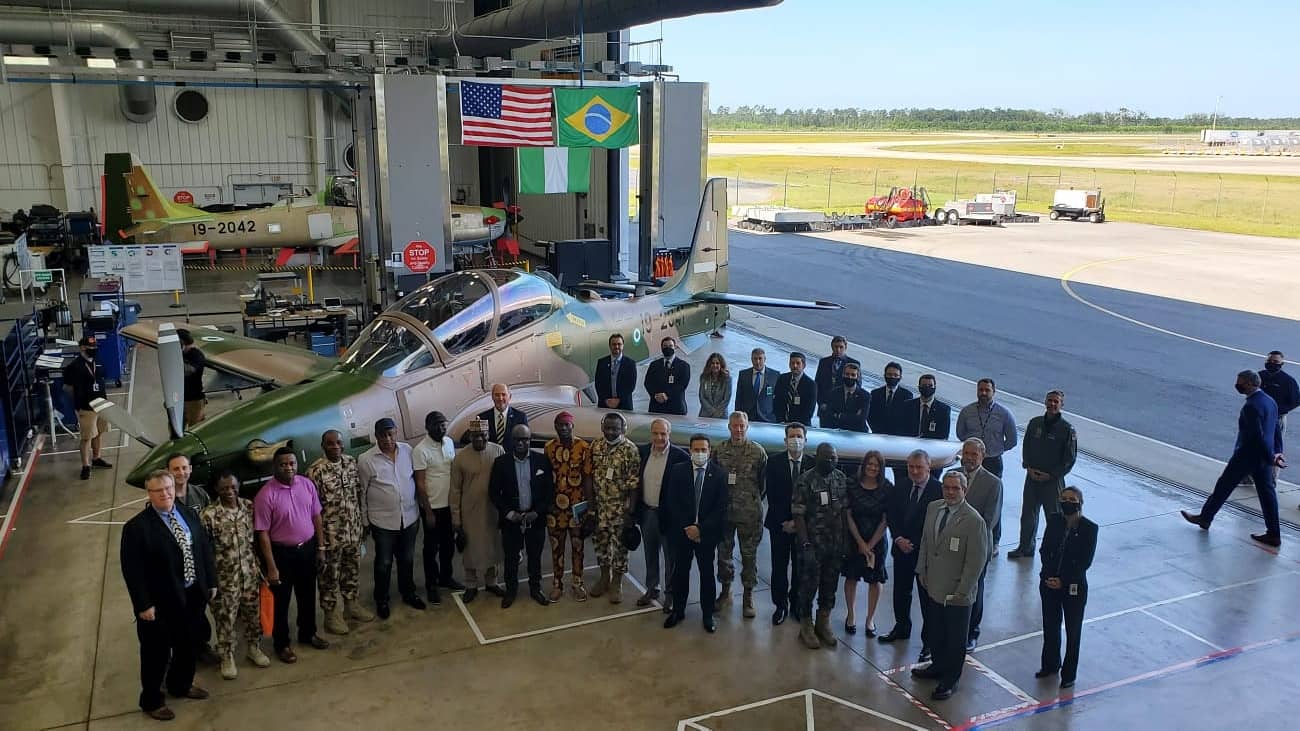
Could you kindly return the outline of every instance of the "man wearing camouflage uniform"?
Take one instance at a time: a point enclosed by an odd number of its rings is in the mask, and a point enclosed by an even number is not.
[[[822,647],[833,648],[838,642],[830,629],[829,617],[834,605],[847,528],[847,478],[836,466],[837,454],[832,444],[822,443],[817,447],[815,469],[800,476],[792,498],[792,512],[801,546],[801,571],[798,597],[802,614],[800,639],[810,650]],[[819,592],[815,628],[810,615],[813,595]]]
[[[545,443],[544,453],[552,465],[555,484],[555,499],[550,513],[546,519],[553,560],[553,588],[548,598],[553,602],[562,599],[566,549],[572,549],[572,596],[577,602],[586,601],[588,595],[583,581],[584,558],[584,539],[581,532],[581,521],[574,517],[573,506],[590,500],[592,475],[591,447],[584,439],[573,437],[574,416],[565,410],[555,417],[554,425],[557,437]],[[593,508],[593,503],[587,502],[587,508]]]
[[[735,572],[733,554],[738,535],[741,555],[741,582],[744,588],[743,605],[743,616],[748,619],[756,616],[753,600],[753,590],[757,583],[756,552],[762,536],[762,501],[765,494],[766,452],[757,444],[747,439],[748,417],[743,411],[734,411],[729,418],[728,425],[731,437],[714,448],[715,461],[726,470],[730,501],[726,523],[717,551],[718,576],[722,586],[716,608],[719,613],[731,605],[731,587]]]
[[[596,440],[591,447],[594,490],[597,506],[597,525],[594,542],[602,575],[588,593],[593,597],[599,597],[608,590],[610,603],[622,603],[622,579],[628,568],[627,551],[622,542],[621,533],[632,511],[639,483],[640,463],[639,452],[635,444],[625,437],[626,424],[622,413],[610,412],[602,420],[603,439]]]
[[[342,434],[335,429],[323,433],[321,445],[324,456],[312,463],[305,474],[317,486],[321,509],[321,522],[327,549],[318,557],[318,572],[319,603],[325,618],[324,627],[327,632],[340,635],[349,633],[349,627],[337,603],[340,595],[346,603],[346,614],[356,621],[367,622],[374,620],[374,615],[358,603],[359,552],[364,522],[362,513],[365,502],[362,498],[356,458],[344,453]]]
[[[225,473],[218,478],[216,490],[219,499],[202,510],[200,518],[212,544],[218,589],[210,604],[216,627],[216,652],[220,659],[222,677],[229,680],[238,677],[234,657],[237,628],[241,622],[247,643],[247,658],[259,667],[267,667],[271,663],[260,647],[262,632],[260,620],[260,566],[254,553],[253,502],[239,497],[239,482],[233,474]]]

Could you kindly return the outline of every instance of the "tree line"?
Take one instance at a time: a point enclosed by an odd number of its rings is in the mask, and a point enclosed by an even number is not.
[[[954,109],[912,108],[900,109],[818,108],[778,110],[774,107],[745,105],[736,107],[720,106],[711,113],[711,125],[714,129],[797,130],[985,130],[1017,132],[1113,132],[1117,131],[1169,133],[1197,132],[1212,126],[1229,129],[1300,129],[1300,118],[1267,118],[1214,116],[1202,113],[1188,114],[1178,118],[1152,116],[1142,111],[1121,107],[1116,110],[1070,114],[1059,108],[1048,111],[1002,108]]]

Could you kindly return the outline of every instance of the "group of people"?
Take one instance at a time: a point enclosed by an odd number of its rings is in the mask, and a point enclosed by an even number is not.
[[[259,590],[266,583],[274,599],[272,638],[275,655],[284,663],[296,662],[289,624],[289,604],[295,600],[297,643],[324,650],[330,643],[317,633],[317,599],[327,633],[348,634],[350,623],[389,618],[392,564],[402,602],[418,612],[428,608],[414,581],[414,549],[423,525],[422,555],[428,604],[441,604],[440,590],[460,591],[464,604],[487,592],[508,609],[519,598],[519,563],[525,560],[529,598],[544,606],[565,599],[622,601],[629,551],[643,545],[646,588],[635,605],[662,604],[667,629],[686,618],[692,561],[698,573],[702,627],[709,633],[734,600],[735,548],[739,543],[742,617],[756,617],[757,552],[765,527],[770,540],[772,625],[798,619],[800,641],[811,649],[838,644],[829,620],[843,578],[847,634],[857,634],[857,584],[869,585],[863,633],[886,644],[911,638],[913,597],[922,610],[921,650],[914,676],[938,681],[932,698],[948,699],[957,688],[965,658],[979,637],[988,560],[997,552],[1001,526],[1003,454],[1018,444],[1012,413],[996,401],[993,379],[979,380],[976,401],[959,410],[955,430],[962,443],[960,466],[940,475],[923,449],[912,452],[890,481],[883,455],[873,450],[847,473],[830,443],[808,449],[806,421],[816,408],[820,425],[946,439],[951,425],[948,407],[935,399],[936,377],[919,378],[917,397],[901,385],[902,366],[891,362],[884,371],[886,385],[865,395],[858,384],[859,368],[837,337],[815,380],[803,374],[804,356],[791,354],[790,372],[778,375],[755,349],[752,368],[741,372],[725,441],[693,433],[685,450],[672,444],[671,421],[654,419],[649,444],[636,445],[626,435],[637,364],[622,356],[622,337],[615,335],[596,372],[600,405],[608,409],[596,440],[578,438],[569,412],[556,415],[553,438],[535,453],[526,414],[511,407],[508,385],[492,385],[493,406],[473,421],[458,451],[440,411],[426,415],[426,434],[415,446],[400,442],[393,418],[374,424],[374,446],[357,458],[347,455],[339,430],[322,434],[321,457],[299,475],[296,454],[286,447],[274,453],[271,476],[252,501],[241,498],[239,480],[230,472],[216,477],[216,501],[190,480],[189,458],[178,454],[146,480],[149,503],[122,531],[122,568],[136,615],[141,652],[141,709],[154,718],[172,718],[161,689],[176,697],[207,697],[193,682],[196,662],[206,655],[220,664],[222,677],[236,678],[236,636],[243,633],[248,661],[261,668],[271,664],[260,645]],[[1073,686],[1097,526],[1082,515],[1083,492],[1063,482],[1076,461],[1076,432],[1061,414],[1065,394],[1053,390],[1025,431],[1021,462],[1027,472],[1016,559],[1033,557],[1040,510],[1047,518],[1038,577],[1045,631],[1039,677],[1059,674],[1062,687]],[[682,414],[689,367],[664,339],[664,357],[651,363],[645,381],[653,412]],[[747,437],[750,421],[785,421],[785,450],[771,455]],[[358,602],[361,547],[368,536],[374,545],[374,613]],[[891,557],[894,626],[878,637],[873,622]],[[1257,383],[1243,373],[1237,385],[1249,398],[1242,417],[1270,414]],[[600,576],[588,588],[583,571],[588,537],[596,553]],[[549,541],[553,579],[543,587],[542,550]],[[453,578],[452,559],[461,553],[462,582]],[[717,355],[704,378],[725,366]],[[1207,528],[1212,510],[1197,516]],[[709,402],[726,411],[717,393]],[[839,384],[823,390],[823,377]]]

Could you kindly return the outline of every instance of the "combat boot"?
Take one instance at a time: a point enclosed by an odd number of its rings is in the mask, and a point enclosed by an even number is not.
[[[730,608],[732,604],[731,585],[731,581],[724,581],[721,586],[718,598],[715,604],[715,613],[720,613]]]
[[[830,628],[829,619],[830,611],[818,609],[817,614],[815,628],[815,633],[820,642],[822,647],[829,648],[833,648],[837,645],[837,640]]]
[[[589,597],[601,597],[609,587],[610,583],[610,568],[606,566],[600,566],[600,576],[587,593]]]
[[[260,640],[252,640],[248,641],[247,657],[256,667],[264,668],[270,666],[270,661],[261,648],[260,644]]]
[[[799,638],[804,645],[810,649],[818,649],[822,646],[819,641],[810,618],[805,617],[801,621],[801,628],[799,634]]]
[[[347,600],[345,603],[347,615],[352,619],[361,622],[369,622],[374,621],[375,617],[374,613],[364,607],[356,600]]]
[[[234,680],[237,676],[237,668],[235,662],[233,653],[228,653],[221,659],[220,669],[220,673],[223,678],[227,680]]]
[[[622,602],[622,595],[623,573],[613,571],[609,588],[609,602],[612,604],[618,604]]]
[[[342,608],[336,605],[325,615],[324,627],[325,631],[337,635],[345,635],[349,633],[349,628],[344,618]]]
[[[743,600],[743,618],[750,619],[756,617],[756,610],[753,603],[753,592],[752,588],[747,587],[744,589]]]

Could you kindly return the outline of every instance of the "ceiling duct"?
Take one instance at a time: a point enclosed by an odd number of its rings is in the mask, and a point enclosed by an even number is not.
[[[663,20],[700,14],[725,12],[779,5],[782,0],[516,0],[509,7],[480,16],[456,27],[454,36],[439,36],[432,39],[431,55],[439,57],[507,55],[510,50],[535,43],[542,39],[578,34],[580,27],[583,33],[605,33]]]
[[[79,21],[32,15],[11,16],[0,14],[0,42],[18,44],[61,46],[70,42],[73,47],[107,47],[117,49],[140,49],[142,43],[128,28],[116,23],[95,21]],[[120,107],[124,116],[132,122],[142,123],[150,121],[155,117],[157,104],[154,86],[144,77],[136,77],[120,87]],[[117,60],[118,68],[145,68],[148,64],[142,60]]]

